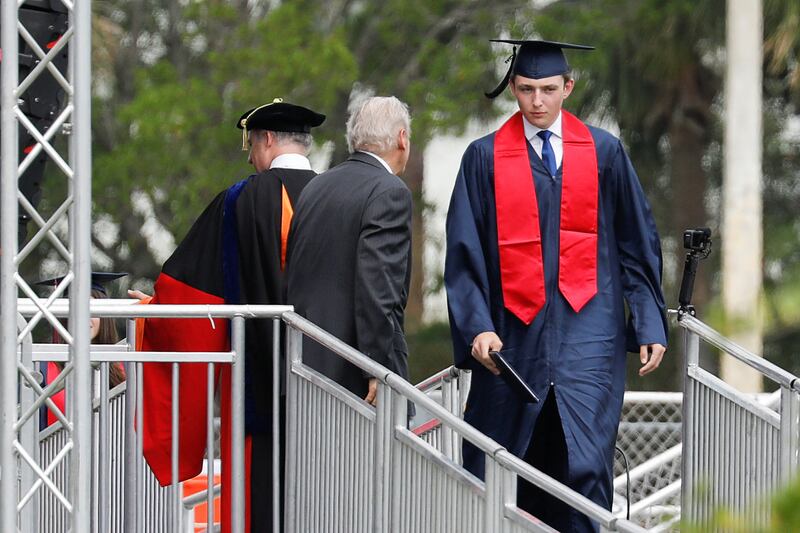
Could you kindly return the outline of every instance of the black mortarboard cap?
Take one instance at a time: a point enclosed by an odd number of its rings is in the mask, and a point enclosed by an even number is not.
[[[237,122],[237,128],[243,129],[243,150],[247,150],[247,132],[253,129],[260,129],[273,131],[309,133],[312,127],[317,127],[323,123],[326,116],[305,107],[284,102],[281,98],[276,98],[272,102],[249,110],[242,115]]]
[[[595,48],[591,46],[541,40],[527,40],[493,39],[492,42],[498,42],[515,45],[510,59],[511,64],[503,80],[493,91],[484,94],[489,98],[494,98],[501,94],[508,84],[513,73],[532,79],[540,79],[567,73],[570,68],[562,49],[592,50]]]
[[[100,292],[107,296],[108,294],[105,285],[106,284],[127,275],[127,273],[101,272],[91,272],[91,288]],[[57,277],[37,282],[36,285],[49,286],[56,287],[66,276]]]

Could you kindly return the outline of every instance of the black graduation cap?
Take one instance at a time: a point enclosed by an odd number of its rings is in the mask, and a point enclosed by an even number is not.
[[[91,288],[100,292],[107,296],[108,294],[105,285],[106,284],[127,275],[127,273],[101,272],[91,272]],[[66,276],[57,277],[37,282],[36,285],[49,286],[56,287]]]
[[[501,94],[508,84],[513,73],[532,79],[540,79],[563,74],[569,71],[569,66],[562,49],[593,50],[595,47],[583,45],[541,40],[526,40],[492,39],[491,42],[499,42],[514,45],[509,69],[501,83],[492,91],[484,94],[489,98],[494,98]]]
[[[237,128],[243,129],[243,150],[247,151],[247,132],[253,129],[260,129],[274,131],[309,133],[312,127],[316,127],[322,124],[326,118],[326,116],[304,107],[285,102],[280,98],[275,98],[272,102],[249,110],[242,115],[237,122]]]

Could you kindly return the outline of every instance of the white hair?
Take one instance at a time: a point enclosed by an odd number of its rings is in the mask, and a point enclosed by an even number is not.
[[[382,155],[395,147],[398,134],[402,128],[410,135],[410,117],[408,106],[394,96],[388,97],[373,96],[364,99],[351,107],[352,111],[347,122],[347,130],[346,137],[350,153],[359,150],[367,151]]]
[[[272,130],[254,129],[249,132],[251,136],[251,140],[255,140],[254,135],[258,138],[265,137],[268,130],[272,133],[275,139],[276,144],[280,146],[288,144],[296,144],[308,151],[312,144],[313,138],[311,133],[274,131]]]

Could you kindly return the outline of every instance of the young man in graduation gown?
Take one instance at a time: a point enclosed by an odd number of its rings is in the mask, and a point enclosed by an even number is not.
[[[250,149],[249,160],[257,172],[220,193],[202,213],[164,266],[155,284],[155,295],[150,303],[283,304],[286,247],[294,206],[302,191],[315,175],[306,156],[312,141],[310,131],[324,121],[324,116],[309,109],[277,100],[250,110],[241,116],[236,126],[243,130],[243,150]],[[252,533],[272,530],[272,390],[272,320],[247,320],[246,325],[245,367],[246,529]],[[161,484],[170,484],[171,419],[167,416],[171,395],[171,365],[149,364],[145,367],[144,386],[145,409],[144,426],[145,456]],[[206,365],[182,364],[180,374],[180,480],[188,479],[200,473],[205,450]],[[230,348],[226,321],[159,319],[147,319],[142,336],[142,349],[169,351],[224,351]],[[230,457],[230,367],[224,364],[219,381],[221,388],[222,437],[223,531],[230,531],[230,464],[226,459]]]
[[[305,189],[292,224],[288,265],[288,301],[297,312],[394,372],[407,378],[407,348],[404,335],[404,309],[407,301],[411,267],[411,226],[412,200],[410,190],[398,176],[404,171],[410,152],[410,119],[407,106],[394,97],[373,97],[364,101],[350,117],[347,124],[347,140],[351,154],[348,160],[321,174]],[[304,344],[304,362],[369,402],[374,402],[377,383],[356,367],[307,338]]]
[[[614,449],[624,392],[626,349],[640,355],[642,376],[658,367],[665,350],[667,336],[664,299],[660,286],[662,265],[660,243],[650,208],[621,141],[604,130],[587,125],[561,107],[574,85],[562,48],[586,49],[590,47],[543,41],[502,41],[515,45],[512,65],[500,86],[487,96],[496,97],[509,85],[520,109],[497,131],[470,144],[463,157],[448,212],[445,278],[456,366],[474,370],[464,418],[521,458],[609,510],[613,499],[612,479]],[[520,482],[517,505],[561,531],[592,531],[598,528],[585,517],[526,483]],[[527,403],[502,380],[488,351],[498,350],[540,399],[539,403]],[[481,479],[484,475],[484,454],[465,443],[464,465]],[[631,312],[626,327],[625,303]]]

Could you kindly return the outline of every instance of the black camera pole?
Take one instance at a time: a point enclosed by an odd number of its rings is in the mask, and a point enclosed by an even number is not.
[[[693,316],[695,315],[695,309],[691,302],[696,274],[700,258],[698,254],[693,251],[689,251],[686,256],[679,296],[679,312],[683,313],[687,313]]]
[[[694,307],[691,302],[696,274],[700,260],[705,259],[710,254],[711,248],[710,230],[706,228],[699,228],[692,230],[686,230],[684,233],[684,247],[688,249],[685,261],[681,285],[679,295],[679,313],[695,316],[696,312]]]

